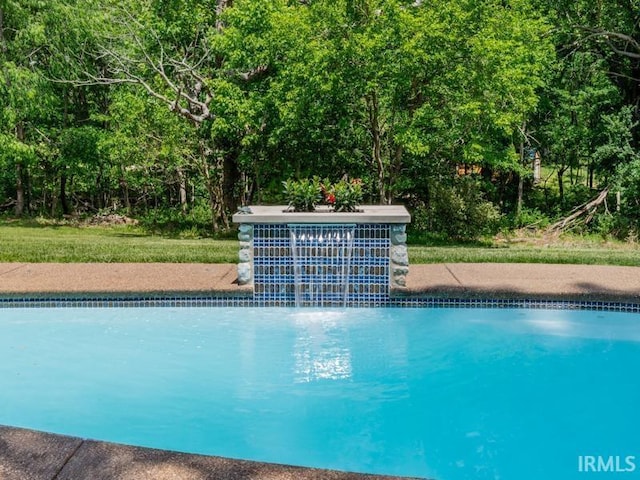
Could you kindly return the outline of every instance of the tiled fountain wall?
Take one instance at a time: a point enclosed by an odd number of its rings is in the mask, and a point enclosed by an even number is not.
[[[240,248],[238,270],[238,283],[253,285],[254,299],[265,306],[278,306],[293,305],[296,297],[296,275],[303,281],[315,275],[325,275],[327,283],[324,289],[325,296],[319,306],[338,306],[341,293],[337,284],[335,252],[329,253],[329,249],[315,248],[311,243],[306,250],[309,255],[304,265],[296,272],[291,242],[291,230],[301,226],[285,223],[240,223],[239,232]],[[347,284],[346,301],[349,306],[371,306],[387,304],[391,291],[404,288],[409,268],[406,241],[406,225],[391,223],[357,223],[351,225],[353,237]],[[341,224],[326,223],[324,236],[332,229],[340,229]],[[319,224],[309,224],[310,228],[324,228]],[[308,293],[310,287],[302,285],[302,291]]]

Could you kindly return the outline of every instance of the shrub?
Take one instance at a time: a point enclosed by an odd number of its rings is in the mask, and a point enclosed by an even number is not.
[[[499,226],[500,214],[498,210],[492,203],[485,200],[476,180],[469,177],[463,177],[458,179],[451,185],[436,184],[431,190],[430,200],[426,213],[427,224],[432,233],[444,234],[455,240],[469,240],[476,239],[481,236],[494,233]]]
[[[520,228],[525,227],[546,228],[550,223],[550,218],[546,215],[536,208],[531,208],[523,207],[523,208],[519,215],[514,215],[510,220],[510,227]]]
[[[349,180],[343,179],[332,185],[323,185],[322,189],[326,203],[333,207],[334,211],[339,212],[355,212],[362,201],[363,196],[362,183],[360,179],[353,179]]]
[[[314,211],[316,206],[322,199],[322,190],[320,181],[317,176],[312,179],[304,179],[296,181],[291,179],[283,182],[285,198],[288,204],[288,208],[298,212],[309,212]]]
[[[333,208],[334,212],[352,212],[357,211],[358,206],[361,202],[363,197],[362,181],[359,179],[343,179],[333,185],[327,180],[321,182],[317,176],[312,179],[304,179],[296,181],[291,179],[283,182],[285,198],[288,204],[288,208],[298,212],[307,212],[314,211],[317,204],[324,200],[326,204]]]
[[[180,207],[174,207],[156,208],[137,216],[141,227],[148,232],[181,237],[185,238],[194,238],[207,237],[212,235],[211,219],[211,211],[207,203],[203,201],[190,205],[189,209],[184,213]]]
[[[626,163],[621,164],[616,170],[611,189],[612,194],[619,193],[620,204],[615,206],[615,211],[612,215],[610,233],[621,239],[636,239],[640,230],[640,154],[632,160]]]

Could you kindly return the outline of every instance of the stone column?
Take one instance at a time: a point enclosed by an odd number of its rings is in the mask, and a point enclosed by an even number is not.
[[[406,287],[406,277],[409,271],[409,264],[408,253],[406,243],[407,237],[405,224],[390,224],[390,240],[391,244],[390,259],[390,268],[391,290]]]
[[[252,224],[240,224],[238,236],[240,247],[238,256],[239,260],[237,267],[239,285],[253,285],[253,241],[254,229]]]

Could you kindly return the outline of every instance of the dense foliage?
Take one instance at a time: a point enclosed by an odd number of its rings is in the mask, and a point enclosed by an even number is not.
[[[606,189],[605,202],[585,209],[586,228],[634,238],[640,229],[640,130],[640,1],[540,0],[7,0],[0,0],[0,209],[8,215],[75,216],[114,211],[141,219],[145,225],[226,230],[232,214],[241,204],[287,202],[282,183],[318,176],[337,186],[334,197],[350,194],[343,178],[360,178],[365,202],[404,202],[415,216],[414,228],[456,238],[468,238],[530,223],[550,224]]]

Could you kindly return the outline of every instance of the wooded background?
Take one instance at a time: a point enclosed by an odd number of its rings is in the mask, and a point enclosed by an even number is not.
[[[364,180],[367,203],[404,202],[414,214],[413,229],[464,239],[530,224],[544,226],[569,216],[586,219],[578,227],[626,238],[636,238],[640,222],[640,131],[640,0],[35,0],[0,0],[0,208],[5,216],[70,216],[117,212],[149,221],[221,231],[229,228],[230,216],[241,204],[282,202],[282,180],[315,176],[336,180],[346,175]],[[575,220],[555,227],[578,226]]]

